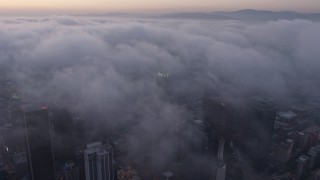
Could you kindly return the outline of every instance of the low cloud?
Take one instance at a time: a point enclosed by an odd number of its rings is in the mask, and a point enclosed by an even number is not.
[[[90,17],[51,17],[25,18],[0,18],[0,64],[2,69],[14,76],[22,90],[26,92],[28,101],[46,102],[52,99],[61,104],[68,105],[70,109],[82,112],[88,122],[98,122],[100,129],[110,129],[116,124],[132,122],[136,124],[127,137],[130,147],[143,146],[150,142],[151,134],[160,144],[157,154],[161,157],[171,157],[175,148],[175,123],[187,116],[182,108],[170,102],[165,96],[165,87],[159,83],[158,72],[169,73],[174,80],[171,89],[180,94],[196,94],[201,95],[204,91],[217,92],[221,95],[230,99],[256,92],[269,96],[278,101],[293,99],[297,93],[307,98],[317,98],[320,90],[320,41],[320,23],[304,20],[283,20],[260,23],[244,22],[232,20],[206,21],[207,20],[123,19],[119,20]]]

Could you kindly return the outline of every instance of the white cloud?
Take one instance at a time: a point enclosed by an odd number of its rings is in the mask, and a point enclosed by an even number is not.
[[[172,20],[118,20],[97,18],[53,17],[46,18],[14,18],[0,19],[0,65],[12,70],[22,88],[32,97],[38,97],[40,101],[46,101],[54,96],[59,101],[63,102],[76,109],[85,110],[96,115],[107,124],[102,128],[107,128],[110,124],[138,119],[139,125],[134,131],[151,132],[160,138],[162,134],[168,132],[168,127],[172,126],[175,120],[184,117],[183,111],[163,98],[163,90],[157,83],[154,77],[160,72],[170,72],[178,79],[172,88],[180,92],[202,91],[203,87],[213,91],[218,91],[225,96],[234,97],[252,92],[260,92],[281,100],[292,97],[298,91],[311,98],[319,96],[320,72],[319,54],[320,40],[320,23],[302,20],[288,21],[277,21],[265,23],[246,23],[238,21],[194,21]],[[140,133],[133,133],[137,136],[130,137],[134,142],[141,143],[147,142],[149,137],[140,138]],[[169,154],[168,149],[164,149],[163,154]],[[168,140],[168,145],[174,143]]]

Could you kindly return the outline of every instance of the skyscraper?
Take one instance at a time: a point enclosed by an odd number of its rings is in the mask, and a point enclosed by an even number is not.
[[[113,180],[114,178],[113,165],[113,150],[111,146],[109,145],[104,145],[103,146],[101,142],[97,142],[86,145],[88,149],[84,150],[85,172],[86,176],[86,180]]]
[[[225,180],[226,172],[226,165],[222,162],[218,162],[215,168],[214,169],[214,175],[212,179],[213,180]]]
[[[219,151],[218,146],[219,148],[219,141],[222,137],[223,138],[225,142],[225,146],[223,147],[227,149],[230,147],[226,146],[234,139],[235,134],[236,134],[234,129],[235,125],[234,124],[234,120],[236,116],[236,112],[235,109],[232,104],[227,101],[226,100],[212,97],[207,97],[205,98],[204,107],[204,118],[205,120],[209,125],[211,129],[209,137],[209,149],[213,152],[215,153]]]
[[[249,119],[249,125],[246,136],[244,140],[246,141],[247,145],[247,151],[253,159],[256,165],[257,170],[261,169],[261,170],[265,167],[267,158],[270,152],[272,144],[272,138],[274,127],[276,112],[274,104],[272,100],[268,98],[259,96],[255,96],[250,98],[249,108],[248,111],[243,118]]]
[[[224,148],[224,144],[225,142],[223,138],[222,137],[219,141],[218,158],[217,156],[218,160],[222,161],[223,160]]]
[[[54,157],[52,144],[51,131],[51,127],[47,109],[43,109],[41,110],[37,110],[24,113],[25,129],[26,130],[27,150],[28,161],[31,174],[32,180],[55,180],[55,174]]]
[[[51,128],[52,133],[54,138],[53,137],[53,142],[55,161],[64,162],[68,161],[74,157],[75,147],[77,142],[77,138],[75,134],[75,127],[73,119],[71,113],[65,109],[59,108],[52,108],[51,106],[50,111],[50,121],[52,125]]]
[[[219,141],[218,155],[217,158],[218,158],[216,164],[214,165],[213,174],[212,180],[225,180],[226,172],[226,168],[227,168],[225,163],[224,162],[223,158],[224,150],[224,144],[225,142],[223,138],[222,137]]]
[[[230,130],[232,129],[233,121],[235,114],[235,113],[232,106],[228,103],[223,100],[217,98],[207,97],[209,98],[205,98],[205,104],[204,102],[205,110],[205,119],[214,129],[216,133],[216,134],[219,138],[222,137],[229,139],[230,133],[231,135]]]

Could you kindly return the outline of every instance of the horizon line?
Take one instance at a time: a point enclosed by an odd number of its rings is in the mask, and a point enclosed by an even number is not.
[[[305,14],[316,14],[320,13],[320,11],[301,11],[286,9],[268,9],[252,8],[226,9],[210,9],[212,8],[206,9],[180,9],[182,10],[174,9],[160,9],[156,10],[152,9],[136,9],[126,10],[96,9],[88,9],[66,8],[43,8],[39,9],[35,8],[34,9],[16,8],[1,8],[0,6],[0,16],[7,15],[79,15],[92,14],[111,13],[115,13],[138,14],[148,14],[171,13],[185,13],[200,12],[204,13],[217,12],[221,11],[222,12],[235,12],[245,10],[265,11],[276,12],[293,12]],[[22,10],[25,12],[16,12],[19,11]]]

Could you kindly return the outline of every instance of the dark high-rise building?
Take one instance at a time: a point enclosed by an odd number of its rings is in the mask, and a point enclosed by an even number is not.
[[[235,114],[232,107],[228,104],[225,102],[218,99],[212,98],[206,98],[204,107],[205,111],[205,118],[208,123],[213,127],[217,135],[221,137],[226,137],[230,136],[230,132],[234,117]]]
[[[52,126],[51,125],[51,129],[54,139],[53,137],[53,142],[55,161],[57,161],[61,162],[60,164],[74,158],[75,156],[75,148],[77,140],[75,134],[73,118],[71,113],[64,109],[55,108],[51,108],[50,111],[50,118]]]
[[[222,137],[219,141],[219,146],[218,151],[217,160],[214,165],[213,168],[213,175],[211,179],[214,180],[225,180],[226,172],[226,164],[225,164],[223,159],[224,149],[225,140]]]
[[[27,145],[27,149],[28,161],[31,174],[32,180],[55,180],[54,154],[53,153],[51,133],[51,127],[50,120],[48,114],[48,109],[40,110],[25,112],[24,116],[25,124],[26,135]]]
[[[229,103],[223,100],[216,98],[210,97],[206,97],[204,103],[204,118],[211,128],[211,129],[209,137],[209,149],[215,153],[218,152],[219,142],[219,141],[222,137],[226,142],[226,145],[230,143],[235,137],[236,136],[236,132],[234,130],[235,125],[234,122],[236,116],[236,112],[234,107]],[[228,146],[225,147],[228,149]]]
[[[234,144],[252,159],[256,166],[257,169],[262,169],[267,164],[268,154],[270,153],[270,149],[272,145],[272,138],[274,127],[276,112],[273,101],[267,98],[259,96],[250,97],[243,105],[245,106],[238,106],[237,104],[217,98],[206,98],[204,103],[205,115],[205,121],[211,126],[212,130],[210,138],[210,142],[213,142],[213,148],[214,152],[218,151],[219,140],[221,137],[226,140],[225,146],[227,152]]]
[[[274,127],[276,112],[275,107],[273,101],[267,98],[258,96],[255,96],[250,98],[249,108],[242,118],[248,119],[249,129],[248,127],[246,135],[243,140],[246,141],[246,146],[248,154],[252,157],[256,164],[256,168],[260,169],[263,168],[271,149],[272,143],[272,138]]]

